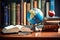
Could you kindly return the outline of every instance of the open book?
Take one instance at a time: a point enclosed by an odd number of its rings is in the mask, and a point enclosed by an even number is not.
[[[33,32],[30,28],[19,25],[13,26],[15,25],[9,25],[11,26],[7,26],[2,29],[2,32],[5,33],[18,33],[19,31],[24,32]]]

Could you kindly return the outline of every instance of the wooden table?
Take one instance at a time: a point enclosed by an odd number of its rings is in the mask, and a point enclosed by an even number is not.
[[[32,32],[34,33],[24,34],[19,34],[21,33],[13,34],[1,34],[0,32],[0,39],[7,40],[14,40],[12,39],[17,40],[19,39],[24,40],[22,39],[27,40],[34,40],[39,39],[37,40],[41,39],[39,40],[44,39],[42,40],[47,39],[51,40],[52,37],[52,40],[55,39],[53,40],[57,40],[57,37],[59,40],[60,36],[60,32]],[[1,33],[1,29],[0,31]]]

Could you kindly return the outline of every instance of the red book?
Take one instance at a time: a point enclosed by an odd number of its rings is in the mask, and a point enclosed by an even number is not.
[[[20,4],[17,4],[16,7],[17,11],[16,9],[17,12],[16,17],[17,21],[16,19],[16,24],[20,24]]]

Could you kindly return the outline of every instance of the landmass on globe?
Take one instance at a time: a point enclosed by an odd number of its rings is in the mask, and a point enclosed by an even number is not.
[[[32,9],[27,12],[27,18],[28,22],[30,22],[32,24],[37,24],[42,22],[44,18],[43,12],[39,9],[38,8],[34,8]]]

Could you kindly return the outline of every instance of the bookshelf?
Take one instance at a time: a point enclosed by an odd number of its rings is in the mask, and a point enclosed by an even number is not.
[[[50,9],[50,1],[48,0],[4,0],[0,1],[1,6],[0,4],[1,7],[0,8],[1,17],[0,15],[0,26],[11,25],[19,25],[17,24],[22,25],[31,25],[26,19],[26,15],[29,10],[33,8],[40,8],[38,9],[42,10],[43,14],[44,14],[44,18],[49,16],[47,15],[49,14],[47,14]],[[57,21],[57,19],[60,20],[59,16],[60,18],[60,13],[59,15],[60,11],[59,13],[60,7],[58,4],[60,4],[60,1],[59,0],[55,0],[55,4],[54,2],[55,6],[54,4],[55,8],[55,11],[56,15],[54,15],[59,17],[55,18]],[[50,17],[52,18],[47,18],[48,21],[49,19],[52,20],[53,19],[54,21],[54,18]],[[48,3],[47,4],[47,2],[48,2]]]
[[[2,3],[1,3],[1,6],[2,8],[1,9],[2,11],[1,12],[2,14],[1,14],[1,20],[2,22],[0,23],[5,26],[5,25],[32,25],[27,21],[27,19],[26,19],[26,15],[29,10],[33,8],[39,8],[40,9],[42,8],[42,6],[44,6],[44,2],[43,5],[41,4],[42,3],[42,0],[8,0],[8,1],[7,0],[3,0],[1,1]],[[42,5],[42,6],[41,6]]]

